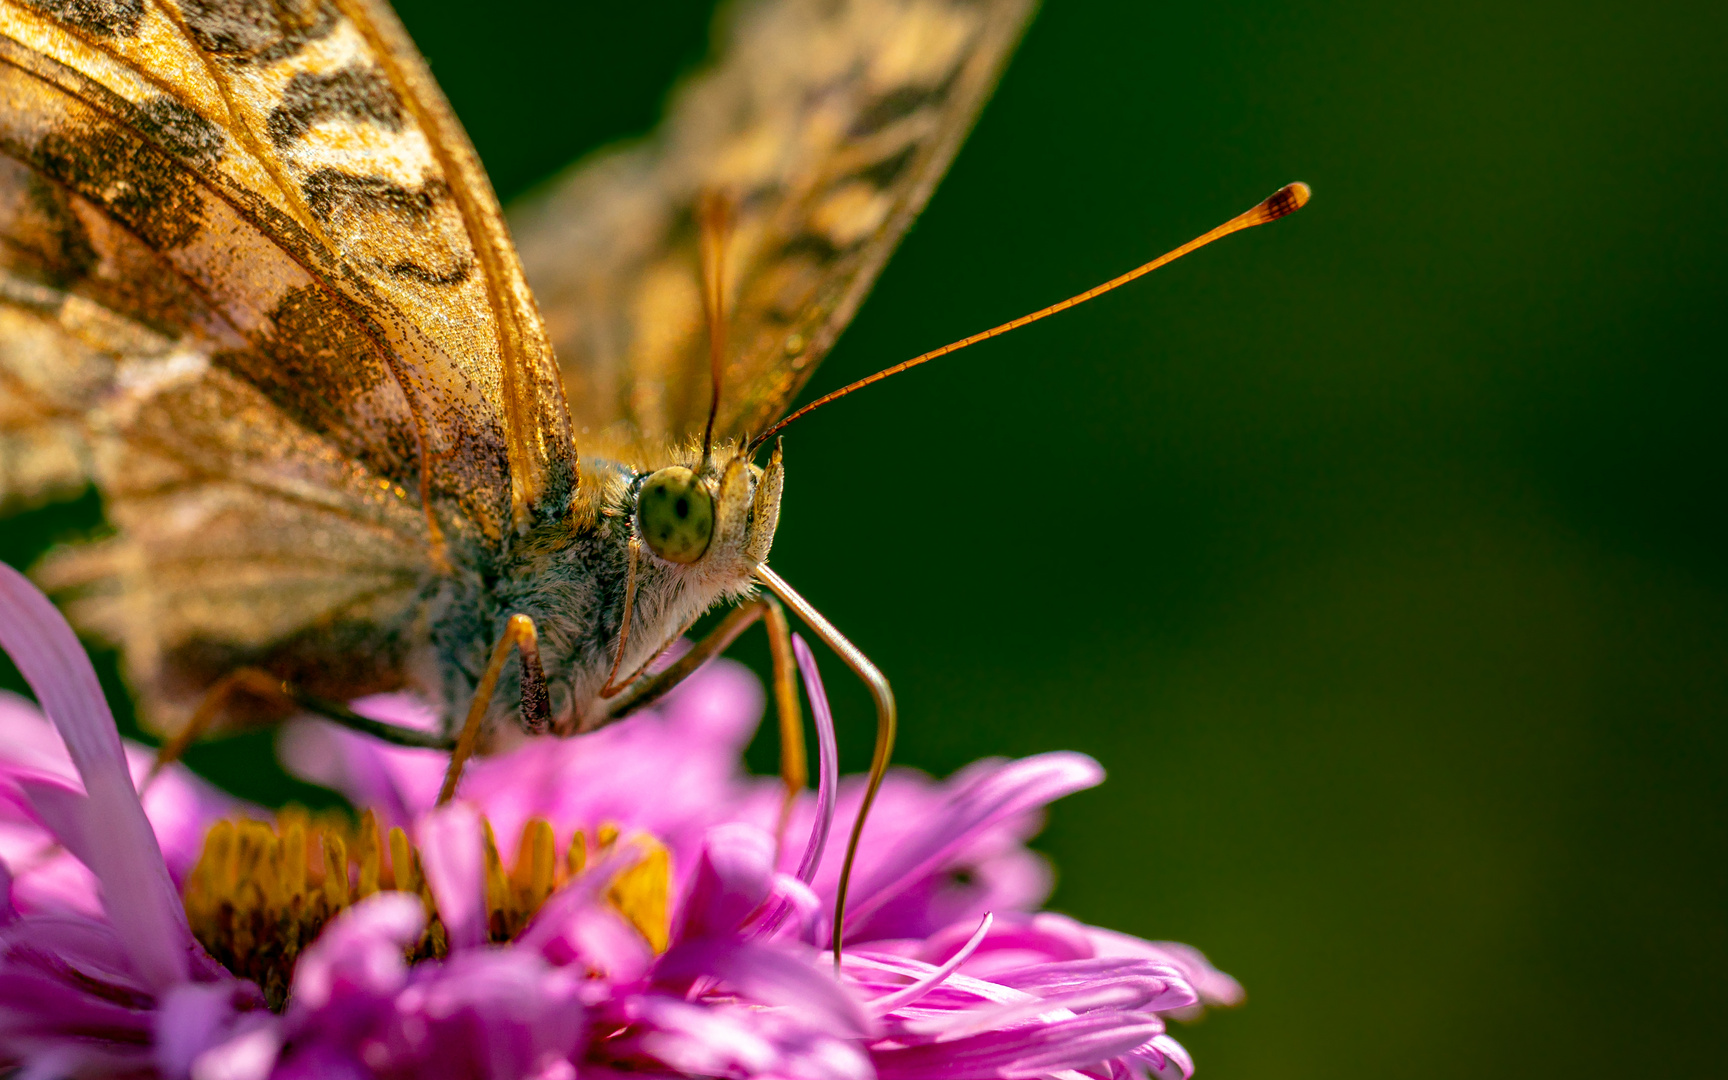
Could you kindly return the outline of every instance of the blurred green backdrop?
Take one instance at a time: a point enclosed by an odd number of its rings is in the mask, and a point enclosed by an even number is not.
[[[1728,9],[1719,4],[1160,4],[1056,0],[1041,15],[953,172],[812,387],[814,393],[1096,283],[1227,218],[1292,178],[1314,184],[1314,204],[1292,220],[1232,240],[1092,305],[855,397],[789,434],[787,505],[773,561],[892,675],[905,711],[901,760],[944,773],[977,756],[1076,747],[1102,759],[1112,780],[1057,807],[1041,845],[1060,865],[1057,906],[1089,921],[1200,945],[1248,986],[1249,1004],[1181,1032],[1205,1077],[1718,1076],[1728,954],[1728,464],[1725,219],[1715,206],[1728,165]],[[570,4],[401,0],[401,8],[507,199],[599,143],[648,128],[672,79],[704,54],[709,3]],[[59,530],[92,525],[100,511],[92,498],[0,529],[0,556],[22,562]],[[264,739],[208,747],[201,760],[231,784],[281,796],[260,763]],[[851,767],[868,752],[868,701],[829,664]],[[975,498],[954,492],[990,474],[1008,532],[977,539]]]

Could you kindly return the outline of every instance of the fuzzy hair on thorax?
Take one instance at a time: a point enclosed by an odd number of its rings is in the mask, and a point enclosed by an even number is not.
[[[752,573],[767,557],[777,524],[783,476],[778,448],[765,469],[748,462],[739,443],[716,446],[704,463],[699,445],[678,446],[667,454],[658,468],[680,465],[693,470],[714,501],[714,531],[706,552],[694,563],[680,564],[661,558],[640,538],[636,496],[655,469],[604,460],[583,461],[580,490],[569,513],[507,540],[500,550],[452,548],[453,572],[429,582],[424,599],[427,647],[414,665],[418,682],[437,705],[449,732],[462,721],[494,647],[512,614],[525,614],[535,621],[556,732],[569,733],[602,719],[609,700],[600,696],[616,664],[614,687],[643,671],[715,605],[747,599],[754,593]],[[514,727],[520,693],[520,666],[509,661],[502,672],[488,712],[487,730],[500,735]],[[629,597],[628,636],[620,655]],[[630,584],[632,558],[636,562],[633,596]]]

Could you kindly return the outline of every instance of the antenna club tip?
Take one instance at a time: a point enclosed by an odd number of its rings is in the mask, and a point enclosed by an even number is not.
[[[1255,224],[1267,223],[1289,215],[1300,209],[1310,201],[1313,191],[1306,183],[1297,181],[1285,186],[1266,199],[1251,212],[1256,219]]]

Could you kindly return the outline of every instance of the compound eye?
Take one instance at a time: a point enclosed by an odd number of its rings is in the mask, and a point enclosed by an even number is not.
[[[691,470],[681,466],[671,466],[654,472],[643,484],[639,493],[637,507],[638,526],[643,536],[656,554],[669,561],[684,564],[694,563],[706,552],[712,538],[714,519],[713,500],[705,487],[699,483]]]

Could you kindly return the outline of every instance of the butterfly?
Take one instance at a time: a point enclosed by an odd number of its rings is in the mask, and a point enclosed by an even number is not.
[[[745,0],[730,11],[718,60],[680,88],[654,135],[584,162],[506,219],[470,143],[395,15],[379,0],[0,0],[0,503],[26,505],[97,486],[114,535],[55,551],[33,571],[83,631],[117,644],[147,724],[183,733],[312,710],[401,742],[456,748],[446,798],[469,751],[496,732],[585,731],[647,705],[759,618],[770,625],[789,786],[803,782],[785,604],[872,686],[879,715],[872,795],[893,741],[894,699],[882,674],[767,564],[785,480],[781,449],[755,459],[957,153],[1031,15],[1032,0]],[[347,711],[344,700],[407,687],[433,703],[445,725],[431,734],[390,729]],[[654,663],[712,607],[736,605],[716,630],[670,667]]]
[[[780,608],[753,595],[766,580],[856,666],[873,667],[766,567],[784,478],[779,451],[757,466],[743,442],[782,414],[852,315],[973,123],[1032,12],[1030,0],[757,0],[732,10],[720,59],[681,88],[656,134],[576,168],[507,223],[469,141],[393,12],[376,0],[2,0],[0,29],[0,502],[28,505],[97,485],[114,535],[55,552],[34,571],[82,630],[118,645],[145,722],[161,731],[244,723],[405,686],[433,701],[446,723],[435,743],[510,726],[568,732],[594,727],[651,701],[718,646],[653,675],[649,664],[717,602],[744,603],[720,639]],[[885,721],[893,705],[877,675]],[[520,666],[493,662],[515,647]]]

